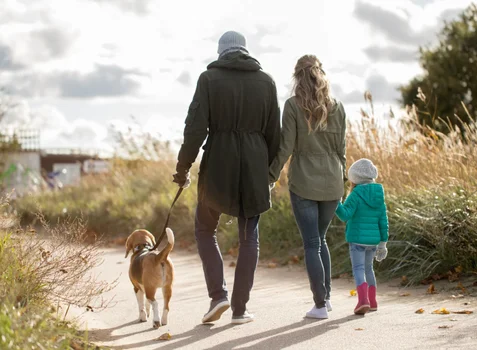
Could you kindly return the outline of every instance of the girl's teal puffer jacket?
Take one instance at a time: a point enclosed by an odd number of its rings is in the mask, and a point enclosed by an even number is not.
[[[336,213],[339,219],[347,223],[346,228],[346,241],[350,243],[369,245],[376,245],[382,242],[388,242],[388,233],[389,227],[383,186],[380,184],[372,183],[370,184],[357,185],[347,198],[344,204],[339,203]]]

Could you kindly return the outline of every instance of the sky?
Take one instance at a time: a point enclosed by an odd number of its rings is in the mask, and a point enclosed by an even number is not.
[[[181,141],[185,117],[194,92],[197,79],[208,64],[217,58],[217,41],[226,30],[241,31],[246,37],[250,53],[276,81],[281,105],[290,97],[293,69],[297,59],[304,54],[316,54],[321,61],[331,83],[333,95],[344,103],[348,115],[355,116],[364,105],[363,94],[368,89],[373,95],[377,110],[386,111],[390,107],[399,108],[397,88],[421,72],[418,60],[419,46],[433,46],[445,20],[453,20],[471,1],[465,0],[338,0],[294,0],[285,6],[274,0],[202,0],[198,1],[128,0],[0,0],[0,88],[4,88],[15,102],[15,106],[4,121],[2,127],[37,128],[41,130],[41,145],[45,148],[81,148],[114,150],[112,127],[119,131],[131,127],[147,131],[160,138]]]

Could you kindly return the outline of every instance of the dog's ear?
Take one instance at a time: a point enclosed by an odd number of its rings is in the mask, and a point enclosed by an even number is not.
[[[147,236],[151,239],[153,246],[156,244],[155,237],[149,232],[147,232]]]
[[[127,240],[125,245],[126,249],[125,259],[126,257],[127,259],[129,252],[133,249],[132,245],[132,241],[131,236],[133,235],[130,235]]]

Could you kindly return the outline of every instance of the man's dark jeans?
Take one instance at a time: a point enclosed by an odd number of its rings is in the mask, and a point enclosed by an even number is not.
[[[217,241],[216,233],[221,213],[214,210],[199,202],[196,210],[195,227],[195,235],[198,247],[199,254],[201,258],[209,295],[212,300],[218,300],[229,297],[224,276],[224,270],[223,261]],[[243,217],[238,217],[239,239],[240,245],[238,258],[235,273],[234,285],[231,303],[234,316],[241,316],[245,312],[254,280],[254,276],[258,261],[259,251],[259,231],[258,226],[260,215],[247,219]]]
[[[291,202],[297,224],[302,237],[305,253],[305,262],[311,289],[316,308],[320,308],[325,306],[325,300],[330,298],[331,284],[331,266],[330,255],[326,240],[326,233],[334,215],[339,201],[321,201],[321,202],[305,199],[290,191]]]

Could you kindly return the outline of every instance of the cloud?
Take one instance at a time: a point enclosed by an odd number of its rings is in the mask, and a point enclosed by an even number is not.
[[[412,2],[423,7],[427,6],[426,5],[434,3],[437,0],[412,0]]]
[[[86,99],[100,97],[114,97],[132,95],[136,95],[140,88],[139,78],[148,75],[137,70],[131,69],[125,69],[116,65],[106,65],[96,64],[94,70],[88,73],[81,73],[74,71],[55,72],[48,74],[43,74],[36,72],[30,72],[15,76],[7,86],[15,95],[19,95],[26,98],[35,97],[61,97]]]
[[[140,72],[135,70],[127,70],[115,65],[97,65],[93,72],[83,75],[76,72],[61,73],[56,78],[61,96],[65,97],[84,98],[102,97],[121,96],[135,94],[139,88],[139,83],[133,78],[139,75],[144,75]]]
[[[189,72],[185,71],[183,71],[179,76],[177,79],[178,82],[186,86],[190,86],[192,80],[191,75]]]
[[[418,51],[409,49],[403,47],[395,46],[383,46],[385,47],[377,46],[369,46],[363,50],[370,60],[375,61],[401,62],[413,62],[417,60],[418,56]]]
[[[346,104],[351,104],[360,103],[364,101],[364,92],[359,92],[361,91],[356,90],[349,92],[345,92],[341,86],[337,84],[332,84],[331,89],[333,96],[337,98],[339,100]]]
[[[8,46],[1,44],[0,45],[0,71],[5,70],[3,71],[8,71],[19,70],[23,68],[24,68],[24,66],[15,62],[14,62],[11,48]]]
[[[31,33],[33,43],[41,43],[43,46],[45,51],[45,55],[48,59],[61,57],[65,55],[73,43],[74,41],[74,35],[63,30],[58,28],[51,27],[43,29]]]
[[[376,72],[374,72],[366,78],[363,90],[353,90],[346,93],[341,84],[332,84],[331,88],[333,95],[344,103],[351,104],[364,103],[364,91],[370,91],[375,102],[388,103],[394,103],[399,97],[398,84],[391,83],[383,76]]]
[[[250,49],[251,53],[257,56],[272,53],[278,53],[282,52],[282,48],[277,46],[268,44],[264,44],[264,40],[269,36],[275,35],[280,33],[280,29],[272,30],[266,27],[259,25],[256,32],[247,35],[247,44]]]
[[[395,102],[399,97],[398,84],[394,84],[389,82],[385,77],[375,72],[366,79],[366,89],[371,92],[374,101],[385,102]]]
[[[409,23],[409,14],[407,14],[407,18],[405,18],[396,12],[391,11],[375,5],[359,0],[357,0],[354,11],[354,15],[359,19],[369,24],[374,29],[380,32],[390,40],[396,43],[421,45],[427,43],[434,35],[434,30],[426,29],[420,32],[417,32],[412,29]]]
[[[123,10],[127,12],[131,12],[137,15],[143,16],[149,14],[149,7],[151,0],[92,0],[101,4],[106,4],[116,6]]]

